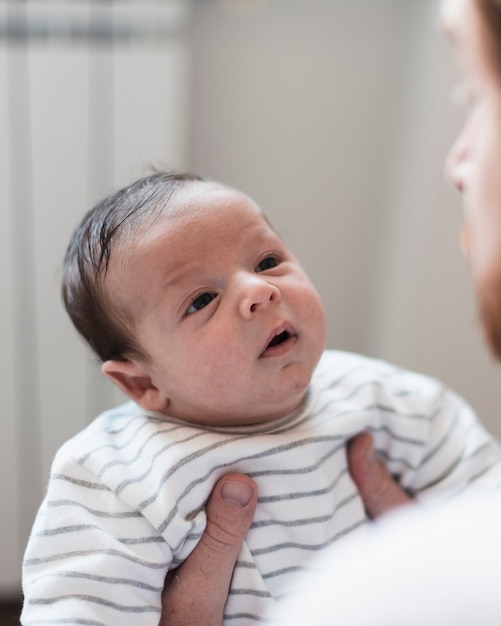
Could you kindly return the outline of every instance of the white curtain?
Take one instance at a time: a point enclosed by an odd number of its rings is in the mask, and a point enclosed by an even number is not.
[[[0,424],[0,471],[4,483],[0,513],[0,595],[19,589],[22,552],[37,509],[41,501],[53,454],[59,445],[117,399],[68,321],[60,299],[60,268],[69,237],[81,216],[103,195],[147,172],[150,166],[186,168],[189,89],[189,48],[186,37],[190,3],[180,0],[161,2],[54,2],[0,2],[0,232],[1,288],[0,327],[2,354],[0,376],[3,415]]]

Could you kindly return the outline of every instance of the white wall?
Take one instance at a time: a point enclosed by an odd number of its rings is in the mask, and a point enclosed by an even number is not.
[[[0,234],[1,288],[0,327],[2,352],[0,379],[3,414],[0,424],[0,471],[3,481],[0,520],[0,596],[17,592],[20,584],[20,563],[26,540],[43,493],[55,449],[119,397],[101,375],[91,355],[79,340],[62,307],[60,296],[60,268],[67,244],[78,219],[103,195],[145,173],[151,165],[186,168],[189,51],[184,32],[190,3],[174,0],[161,4],[141,2],[139,15],[132,2],[116,6],[113,14],[110,4],[53,2],[23,4],[0,4],[0,138]],[[106,30],[108,24],[133,31],[130,37],[98,40],[88,35],[99,24]],[[14,16],[32,32],[29,39],[11,36]],[[67,37],[70,23],[82,33],[77,42]],[[43,35],[49,25],[52,33]]]
[[[308,270],[324,299],[329,319],[329,346],[366,353],[437,376],[465,396],[497,435],[501,435],[499,413],[501,372],[490,360],[477,327],[475,307],[468,270],[456,242],[462,215],[458,196],[442,179],[443,160],[465,112],[454,109],[449,96],[457,74],[437,24],[438,0],[271,0],[259,3],[260,10],[245,13],[224,10],[229,3],[201,1],[195,3],[192,151],[194,169],[244,189],[261,204]]]

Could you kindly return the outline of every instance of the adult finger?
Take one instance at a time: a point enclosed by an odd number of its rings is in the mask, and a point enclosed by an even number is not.
[[[365,506],[366,510],[370,517],[376,518],[396,508],[409,503],[411,499],[395,481],[385,466],[377,456],[374,448],[372,436],[364,431],[351,440],[348,445],[348,463],[351,476],[357,486]]]
[[[206,507],[207,517],[207,525],[204,533],[197,546],[182,566],[168,574],[162,598],[162,615],[159,626],[188,626],[204,624],[204,626],[221,626],[223,619],[223,613],[235,564],[243,541],[252,521],[257,501],[257,486],[249,477],[239,474],[229,474],[220,479],[216,484]]]

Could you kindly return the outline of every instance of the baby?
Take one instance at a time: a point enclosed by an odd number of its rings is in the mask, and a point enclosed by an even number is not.
[[[102,361],[102,370],[132,401],[104,413],[57,451],[46,496],[38,514],[26,552],[23,571],[25,600],[22,622],[66,623],[158,625],[164,576],[188,557],[205,528],[204,505],[217,479],[231,471],[248,474],[258,485],[259,497],[255,518],[236,565],[225,613],[225,624],[240,626],[264,621],[276,601],[294,592],[295,572],[307,567],[311,555],[367,526],[367,516],[347,469],[346,442],[360,431],[371,430],[378,451],[404,488],[420,500],[446,498],[473,485],[484,490],[500,484],[500,450],[462,399],[432,379],[353,354],[325,350],[326,326],[322,303],[306,274],[255,203],[242,193],[218,183],[187,174],[155,173],[106,198],[86,215],[73,236],[66,255],[63,288],[64,301],[75,326]]]

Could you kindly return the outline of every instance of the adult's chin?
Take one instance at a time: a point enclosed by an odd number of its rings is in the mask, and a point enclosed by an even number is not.
[[[480,320],[485,340],[492,354],[496,360],[501,361],[501,267],[493,272],[477,285],[477,292]]]

